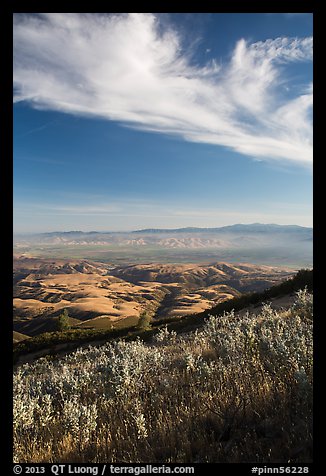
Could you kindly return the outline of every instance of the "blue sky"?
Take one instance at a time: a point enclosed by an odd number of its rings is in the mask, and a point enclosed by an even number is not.
[[[155,227],[171,228],[189,226],[213,227],[237,223],[260,222],[312,226],[312,14],[126,14],[114,15],[52,14],[14,15],[14,231],[19,232],[40,232],[64,230],[127,230]]]

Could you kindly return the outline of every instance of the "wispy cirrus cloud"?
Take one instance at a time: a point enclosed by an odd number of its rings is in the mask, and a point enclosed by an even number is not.
[[[297,97],[289,99],[282,95],[280,86],[284,81],[285,67],[288,62],[312,60],[312,38],[277,38],[250,44],[241,38],[236,45],[228,63],[220,64],[215,59],[203,66],[195,66],[182,46],[182,39],[174,28],[160,25],[160,18],[150,14],[126,14],[112,15],[47,13],[39,15],[16,15],[14,22],[14,75],[15,101],[27,101],[35,108],[56,110],[72,114],[98,117],[121,122],[131,127],[167,134],[173,134],[190,141],[224,146],[243,154],[263,160],[277,160],[308,165],[312,164],[312,90],[308,87]]]
[[[24,137],[34,133],[37,132],[41,131],[45,129],[51,125],[55,124],[58,121],[54,120],[56,121],[51,121],[44,124],[38,127],[33,128],[24,133],[20,135],[20,137]]]

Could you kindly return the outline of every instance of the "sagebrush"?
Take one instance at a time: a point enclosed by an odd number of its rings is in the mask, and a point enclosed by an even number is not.
[[[298,291],[295,303],[287,310],[275,311],[267,303],[258,316],[249,314],[240,318],[233,311],[218,317],[210,316],[201,329],[182,335],[164,328],[148,344],[138,340],[131,342],[122,341],[76,351],[64,357],[51,360],[46,358],[18,367],[14,373],[14,462],[124,462],[145,463],[247,462],[304,463],[312,460],[312,295],[306,290]]]

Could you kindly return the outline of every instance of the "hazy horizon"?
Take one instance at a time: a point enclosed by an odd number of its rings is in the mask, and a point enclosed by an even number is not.
[[[313,98],[312,71],[312,14],[216,13],[142,14],[16,13],[14,19],[14,233],[34,233],[70,230],[127,231],[148,228],[216,227],[257,222],[312,226],[312,102]]]
[[[12,235],[20,235],[56,233],[71,233],[75,232],[88,233],[94,232],[95,233],[131,233],[136,231],[151,230],[151,229],[158,230],[166,230],[171,231],[179,229],[207,229],[222,228],[232,226],[244,225],[249,226],[257,225],[270,226],[283,226],[287,227],[296,226],[304,228],[309,228],[313,229],[313,226],[307,226],[299,225],[295,223],[291,224],[287,223],[283,224],[277,223],[272,223],[253,222],[249,223],[234,223],[226,225],[222,225],[209,227],[205,227],[193,225],[184,227],[158,227],[136,228],[121,230],[122,229],[111,230],[106,228],[100,229],[81,230],[83,229],[69,229],[59,230],[57,229],[49,231],[26,231],[18,232],[14,231]]]

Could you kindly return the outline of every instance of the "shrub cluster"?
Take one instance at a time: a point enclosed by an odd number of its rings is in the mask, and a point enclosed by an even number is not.
[[[164,327],[147,343],[138,339],[131,342],[121,341],[99,346],[80,349],[64,357],[53,360],[42,358],[32,364],[26,364],[17,368],[14,374],[14,462],[84,462],[185,463],[212,462],[303,463],[312,460],[312,297],[306,289],[297,293],[296,301],[291,308],[277,312],[266,304],[258,316],[249,314],[240,318],[232,311],[219,317],[210,316],[201,329],[181,335]]]

